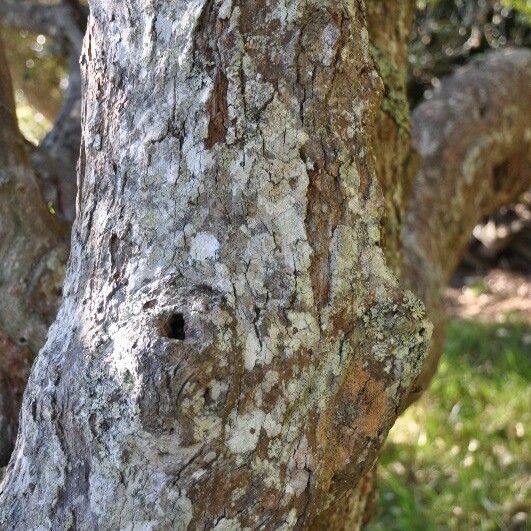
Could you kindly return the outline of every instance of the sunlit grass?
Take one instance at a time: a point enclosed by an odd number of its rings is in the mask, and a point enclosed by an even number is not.
[[[488,325],[467,321],[455,321],[450,324],[446,350],[437,376],[426,395],[400,419],[393,429],[382,457],[379,477],[380,513],[368,528],[372,530],[461,529],[466,530],[525,529],[528,521],[531,472],[529,437],[531,426],[531,363],[530,348],[531,330],[520,324]]]
[[[21,92],[17,91],[15,94],[16,102],[16,112],[20,130],[26,139],[37,146],[51,128],[51,124],[49,120],[31,106],[30,106]]]

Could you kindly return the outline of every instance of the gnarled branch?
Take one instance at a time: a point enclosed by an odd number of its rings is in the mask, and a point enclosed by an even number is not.
[[[403,236],[405,278],[424,301],[435,327],[430,354],[409,401],[416,399],[428,384],[435,370],[443,348],[446,320],[443,301],[443,292],[465,250],[474,226],[485,216],[517,197],[528,188],[531,181],[531,101],[526,95],[531,84],[531,50],[507,49],[486,55],[483,59],[461,68],[444,80],[433,98],[421,104],[412,114],[414,145],[422,157],[421,167],[414,181]]]
[[[71,54],[69,58],[70,66],[68,84],[61,109],[52,129],[45,137],[38,147],[32,154],[32,160],[37,172],[42,191],[47,201],[56,205],[59,213],[67,222],[72,222],[75,216],[76,176],[76,166],[79,153],[81,138],[81,78],[78,61],[78,55]]]

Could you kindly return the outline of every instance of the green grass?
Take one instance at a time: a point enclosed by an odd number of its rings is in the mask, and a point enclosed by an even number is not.
[[[380,513],[368,527],[371,531],[456,529],[465,530],[526,529],[529,522],[529,489],[531,485],[530,439],[531,425],[531,361],[530,348],[531,330],[522,324],[486,325],[469,321],[453,321],[449,328],[446,351],[434,382],[424,397],[399,420],[393,429],[381,459],[379,474]]]
[[[20,130],[25,138],[33,144],[38,145],[50,129],[52,124],[41,114],[28,104],[26,100],[22,94],[18,93],[16,95],[16,113]]]

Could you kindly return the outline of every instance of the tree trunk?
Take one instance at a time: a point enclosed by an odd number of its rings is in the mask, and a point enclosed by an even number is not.
[[[94,0],[82,58],[85,100],[77,215],[63,305],[35,365],[24,400],[20,435],[0,495],[0,526],[7,529],[63,528],[236,529],[355,529],[361,525],[370,500],[375,460],[392,423],[424,379],[430,330],[421,301],[400,286],[398,276],[425,298],[439,325],[437,298],[452,266],[432,278],[422,259],[439,260],[451,251],[453,264],[461,248],[461,233],[453,233],[458,246],[443,237],[445,203],[433,207],[429,165],[441,166],[438,157],[425,159],[415,180],[405,85],[408,30],[414,2],[331,0],[219,0],[174,1],[134,0],[126,4]],[[472,163],[483,159],[470,133],[463,155],[471,154],[463,188],[457,158],[451,173],[438,172],[435,186],[447,201],[462,191],[461,209],[466,207],[485,167]],[[490,159],[496,168],[505,157],[526,162],[516,142]],[[480,213],[462,213],[456,206],[453,219],[465,233]],[[422,126],[433,114],[419,112],[412,128],[422,154]],[[512,175],[499,191],[521,189],[512,172],[521,163],[502,165]],[[531,138],[514,115],[503,128]],[[498,202],[487,188],[481,203],[487,211]],[[528,64],[519,60],[510,65],[525,72]],[[405,202],[411,188],[413,192],[405,223]],[[466,93],[465,81],[448,85]],[[502,112],[509,104],[504,100],[493,112]],[[455,135],[464,123],[454,120]]]
[[[34,355],[43,344],[48,327],[55,316],[60,295],[66,257],[65,230],[48,211],[40,195],[34,172],[27,155],[25,142],[18,129],[10,77],[6,62],[2,42],[0,38],[0,267],[0,457],[0,465],[6,464],[14,444],[23,392]]]
[[[367,497],[366,476],[424,359],[430,333],[421,304],[410,292],[403,292],[385,260],[381,242],[383,195],[375,174],[374,130],[384,87],[371,56],[364,4],[350,1],[236,1],[158,2],[138,0],[127,5],[94,0],[82,60],[86,96],[78,198],[79,213],[73,229],[73,246],[62,308],[33,370],[23,404],[21,432],[1,492],[2,528],[50,528],[215,528],[219,529],[319,527],[324,514],[332,529],[359,524]]]

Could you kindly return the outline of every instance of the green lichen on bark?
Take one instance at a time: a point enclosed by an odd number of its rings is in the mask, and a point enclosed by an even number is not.
[[[404,72],[387,57],[380,49],[371,44],[370,49],[371,56],[375,64],[376,68],[382,79],[384,84],[384,94],[382,104],[382,109],[394,120],[403,136],[409,136],[411,126],[410,122],[409,107],[406,93]]]

